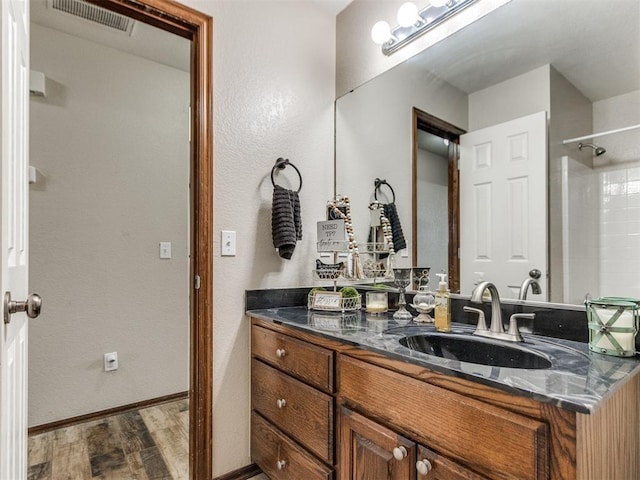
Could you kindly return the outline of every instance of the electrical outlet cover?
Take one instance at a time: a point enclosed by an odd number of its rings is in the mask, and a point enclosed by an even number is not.
[[[118,361],[117,352],[110,352],[112,353],[108,353],[104,354],[104,371],[108,372],[109,371],[113,371],[118,369]]]

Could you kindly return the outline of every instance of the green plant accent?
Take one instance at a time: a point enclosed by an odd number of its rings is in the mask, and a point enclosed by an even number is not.
[[[358,297],[359,295],[358,291],[353,287],[343,287],[340,291],[341,294],[343,298],[351,298]]]
[[[311,289],[309,293],[311,295],[315,295],[316,292],[325,291],[327,290],[323,287],[315,287]]]

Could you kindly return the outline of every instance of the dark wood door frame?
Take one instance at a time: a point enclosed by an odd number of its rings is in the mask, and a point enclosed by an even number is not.
[[[460,287],[459,244],[460,240],[459,215],[459,185],[458,152],[459,138],[465,131],[453,125],[414,107],[412,113],[412,137],[413,141],[412,152],[412,264],[416,266],[418,252],[417,237],[417,168],[418,154],[417,133],[419,129],[447,139],[456,147],[449,150],[448,177],[449,186],[448,190],[449,246],[448,252],[449,278],[449,287],[452,292],[459,293]]]
[[[190,290],[190,433],[189,457],[190,475],[191,480],[212,480],[213,394],[213,274],[212,242],[213,236],[213,155],[212,130],[212,54],[213,18],[171,0],[89,0],[90,2],[191,40],[191,120],[192,124],[191,161],[191,219],[190,276],[192,283]]]

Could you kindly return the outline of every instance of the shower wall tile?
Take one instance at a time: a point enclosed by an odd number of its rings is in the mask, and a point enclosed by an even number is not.
[[[637,273],[640,269],[640,208],[640,168],[633,164],[628,168],[618,165],[601,168],[600,173],[601,186],[600,211],[600,283],[601,295],[607,295],[628,296],[640,298],[640,281]]]

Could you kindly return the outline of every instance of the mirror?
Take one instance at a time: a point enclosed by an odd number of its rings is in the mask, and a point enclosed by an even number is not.
[[[353,225],[358,239],[366,239],[369,223],[367,206],[373,198],[375,178],[385,179],[394,188],[398,213],[407,241],[416,245],[397,255],[397,266],[408,266],[427,261],[431,266],[444,263],[437,252],[432,260],[423,257],[443,246],[430,244],[438,236],[413,231],[413,213],[433,209],[441,219],[443,207],[420,200],[427,193],[411,186],[416,174],[413,108],[418,109],[469,133],[545,110],[547,115],[547,197],[531,208],[548,210],[548,233],[542,237],[530,231],[530,242],[547,242],[547,265],[541,268],[548,281],[548,292],[542,300],[529,292],[528,300],[581,305],[585,296],[640,296],[640,261],[637,252],[640,247],[640,128],[593,138],[589,135],[640,125],[640,4],[635,1],[596,2],[592,1],[551,2],[543,0],[513,0],[469,26],[336,100],[336,193],[349,195],[354,213]],[[577,148],[582,141],[607,150],[599,156],[593,147]],[[465,224],[461,223],[459,235],[465,236]],[[463,287],[460,294],[472,293]]]

